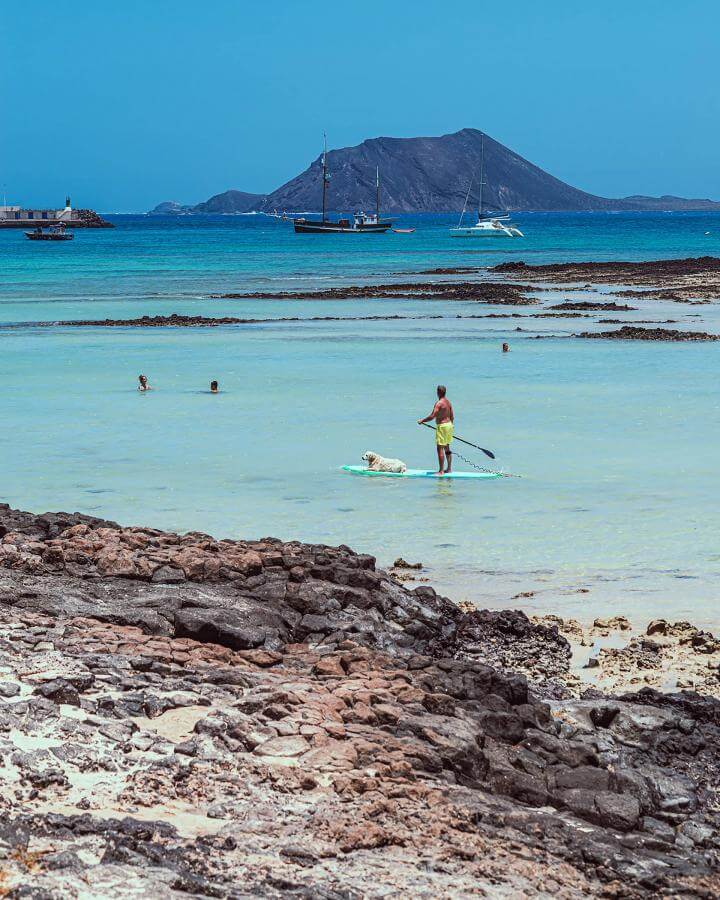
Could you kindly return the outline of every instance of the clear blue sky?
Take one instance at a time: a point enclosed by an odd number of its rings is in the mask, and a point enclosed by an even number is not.
[[[583,189],[608,196],[641,193],[720,197],[720,77],[717,69],[720,4],[713,0],[514,0],[505,4],[492,0],[364,0],[360,2],[309,2],[241,0],[33,0],[27,3],[0,3],[0,191],[5,184],[9,201],[54,205],[69,191],[75,203],[106,211],[142,211],[167,198],[195,203],[230,187],[266,193],[298,173],[319,153],[324,128],[333,147],[351,146],[370,136],[441,135],[467,126],[480,128],[551,173]]]

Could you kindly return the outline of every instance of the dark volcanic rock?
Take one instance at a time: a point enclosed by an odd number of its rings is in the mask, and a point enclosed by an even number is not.
[[[64,679],[59,679],[47,683],[38,688],[36,693],[57,703],[67,704],[76,706],[80,706],[80,700],[78,691],[74,686]]]
[[[265,631],[250,624],[247,618],[232,610],[185,609],[179,611],[175,617],[175,632],[178,637],[191,637],[196,640],[215,643],[235,649],[249,649],[263,645],[267,636]]]
[[[72,228],[80,227],[83,228],[112,228],[115,226],[112,223],[104,219],[97,213],[93,210],[87,209],[76,209],[75,212],[77,219],[73,221]]]
[[[661,278],[670,278],[687,275],[720,274],[720,258],[707,256],[678,259],[671,259],[644,261],[632,261],[574,262],[532,265],[521,261],[498,264],[489,270],[494,273],[519,275],[534,280],[545,280],[571,282],[584,281],[612,283],[652,284]]]
[[[116,523],[79,513],[53,512],[37,515],[19,510],[12,509],[6,504],[0,504],[0,539],[10,532],[34,538],[40,541],[44,541],[55,538],[62,532],[75,525],[82,524],[91,524],[96,528],[100,527],[117,529],[121,527]]]
[[[618,304],[614,302],[570,301],[564,301],[563,303],[549,307],[549,309],[563,311],[627,311],[633,311],[637,308],[631,306]]]
[[[593,339],[631,340],[656,341],[687,342],[710,341],[720,340],[720,335],[715,335],[704,332],[698,332],[659,328],[643,328],[635,326],[625,325],[617,330],[598,332],[583,332],[575,336],[580,338]]]
[[[521,668],[543,678],[551,678],[568,672],[571,656],[570,644],[559,632],[556,626],[549,627],[532,623],[522,611],[483,611],[467,613],[459,622],[453,640],[454,651],[458,655],[475,658],[502,669]]]
[[[569,648],[555,626],[534,625],[520,612],[463,611],[425,584],[410,592],[375,567],[375,559],[346,548],[275,541],[219,541],[200,533],[180,535],[64,515],[35,517],[3,507],[0,511],[0,663],[19,684],[54,678],[4,702],[0,746],[11,799],[0,797],[3,876],[15,892],[30,881],[49,896],[99,895],[170,896],[273,896],[382,897],[391,889],[406,896],[465,897],[477,892],[566,897],[714,896],[718,893],[720,704],[710,698],[652,693],[607,698],[595,691],[579,700],[539,698],[540,688],[568,670]],[[184,573],[181,583],[153,583],[162,566]],[[53,849],[45,866],[35,866],[34,842]],[[48,810],[71,807],[79,814],[59,815]],[[126,816],[141,807],[152,815]]]
[[[527,282],[583,285],[586,289],[599,284],[632,285],[638,288],[624,287],[614,292],[613,298],[632,298],[638,300],[656,300],[698,304],[720,300],[720,259],[713,257],[659,260],[636,262],[613,261],[609,262],[576,262],[540,265],[529,265],[523,262],[504,263],[490,269],[491,273],[520,277]]]
[[[528,291],[537,290],[520,284],[486,281],[478,282],[413,282],[331,288],[314,291],[262,293],[231,293],[213,296],[224,299],[307,299],[330,300],[387,298],[406,299],[463,300],[502,305],[533,305],[538,301],[527,295]]]
[[[390,321],[410,319],[441,319],[441,315],[412,316],[392,315],[362,316],[346,316],[283,317],[275,318],[250,319],[231,317],[187,316],[174,313],[168,316],[144,316],[132,319],[70,320],[53,323],[41,323],[36,327],[53,327],[57,325],[81,327],[215,327],[229,325],[262,325],[291,322],[362,321]]]

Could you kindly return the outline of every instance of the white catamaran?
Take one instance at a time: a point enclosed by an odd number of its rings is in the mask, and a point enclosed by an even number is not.
[[[508,214],[496,216],[483,216],[483,212],[484,160],[484,135],[481,135],[481,154],[478,213],[478,221],[472,226],[463,226],[463,221],[472,185],[472,179],[468,189],[458,225],[450,230],[451,236],[456,237],[520,237],[524,236],[518,227],[511,222]]]

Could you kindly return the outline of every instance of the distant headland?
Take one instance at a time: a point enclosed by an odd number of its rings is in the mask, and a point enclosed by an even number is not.
[[[396,213],[427,212],[454,212],[462,209],[470,187],[469,206],[477,202],[477,173],[479,169],[482,131],[466,128],[455,133],[436,137],[398,138],[383,137],[365,140],[358,146],[328,151],[328,166],[332,176],[330,184],[331,205],[336,211],[374,207],[376,166],[382,178],[382,206],[384,211]],[[720,202],[707,199],[688,199],[671,196],[652,197],[636,195],[615,199],[600,197],[575,188],[544,171],[497,141],[484,135],[485,171],[484,202],[486,207],[514,211],[611,211],[720,210]],[[304,171],[268,195],[232,190],[216,195],[203,203],[191,207],[174,201],[161,203],[150,211],[150,215],[232,213],[317,210],[321,204],[321,161],[320,156]]]

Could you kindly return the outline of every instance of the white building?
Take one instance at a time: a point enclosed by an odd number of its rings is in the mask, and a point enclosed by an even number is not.
[[[70,223],[78,218],[76,212],[71,205],[70,198],[66,197],[66,206],[62,209],[48,209],[28,208],[12,205],[0,205],[0,227],[19,227],[31,224],[57,224],[61,222]]]

